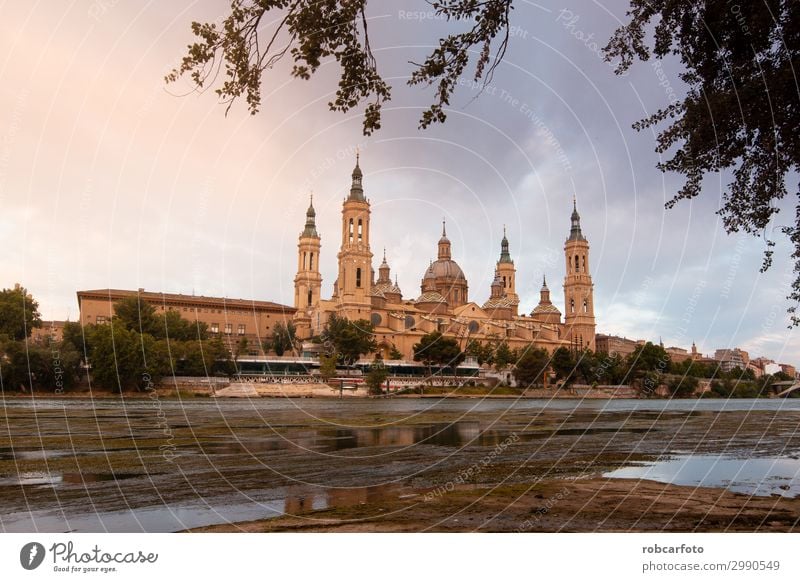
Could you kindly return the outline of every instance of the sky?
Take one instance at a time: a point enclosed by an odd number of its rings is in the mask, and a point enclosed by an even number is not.
[[[800,364],[798,333],[788,328],[787,297],[793,276],[789,245],[776,230],[792,218],[790,199],[774,222],[775,260],[772,269],[760,274],[764,239],[725,233],[717,214],[729,175],[708,176],[701,196],[666,211],[664,205],[683,184],[679,176],[659,172],[654,131],[635,132],[631,124],[684,95],[678,62],[637,63],[627,75],[617,76],[598,50],[625,17],[626,2],[575,0],[569,8],[553,0],[515,2],[509,51],[482,92],[466,74],[449,106],[447,123],[419,131],[418,120],[432,98],[431,89],[405,86],[413,68],[454,25],[435,18],[424,0],[372,1],[368,6],[370,37],[381,74],[392,84],[392,99],[384,108],[382,130],[363,137],[360,110],[344,114],[328,110],[338,79],[335,63],[326,62],[310,82],[290,78],[286,61],[264,75],[261,112],[250,116],[244,103],[235,103],[227,115],[213,90],[197,92],[186,82],[166,85],[163,78],[179,61],[191,40],[191,21],[214,21],[225,14],[227,2],[144,2],[128,0],[93,0],[68,2],[3,2],[0,34],[0,287],[22,283],[37,298],[44,319],[78,319],[76,290],[117,287],[292,303],[297,241],[312,190],[322,244],[323,296],[329,296],[335,279],[341,208],[359,147],[366,194],[372,204],[371,243],[376,270],[383,250],[406,298],[415,298],[446,219],[453,255],[467,275],[471,300],[487,300],[505,226],[516,268],[521,312],[531,312],[545,274],[555,303],[563,310],[564,247],[574,195],[590,245],[598,331],[689,348],[694,340],[702,353],[735,346],[783,362]]]

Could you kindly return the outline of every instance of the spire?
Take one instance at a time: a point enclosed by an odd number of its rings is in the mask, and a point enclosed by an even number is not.
[[[313,206],[313,191],[310,195],[310,204],[307,210],[305,227],[302,233],[302,236],[307,237],[312,237],[319,238],[316,228],[315,223],[315,210]]]
[[[446,226],[444,218],[442,224],[442,236],[439,241],[438,246],[438,260],[451,260],[451,244],[446,234]]]
[[[362,182],[363,175],[359,164],[360,154],[357,149],[356,156],[356,164],[352,173],[352,180],[350,194],[347,200],[365,201]]]
[[[571,217],[571,228],[570,235],[568,240],[579,240],[583,241],[586,240],[582,233],[580,225],[580,216],[578,213],[576,203],[576,198],[573,193],[573,211]]]
[[[379,277],[377,282],[379,285],[382,284],[391,285],[390,270],[386,257],[386,251],[384,247],[383,261],[379,267]]]
[[[550,295],[550,291],[547,285],[546,281],[546,277],[547,276],[543,275],[543,282],[542,287],[540,291],[540,305],[547,305],[551,304]]]
[[[506,228],[504,224],[503,231],[503,238],[501,242],[501,253],[499,261],[501,263],[513,263],[509,251],[509,244],[508,240],[506,236]]]

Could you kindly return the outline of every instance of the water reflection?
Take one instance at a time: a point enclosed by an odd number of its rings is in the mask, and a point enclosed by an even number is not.
[[[712,455],[682,455],[667,459],[632,467],[624,467],[605,474],[604,476],[613,478],[644,479],[678,485],[705,487],[721,487],[733,492],[759,496],[779,495],[785,497],[795,497],[800,495],[800,460],[789,458],[763,458],[741,459]]]
[[[188,503],[168,503],[157,506],[138,507],[120,511],[101,511],[79,514],[60,511],[35,511],[4,515],[0,529],[5,532],[95,532],[99,531],[116,532],[171,532],[217,524],[232,523],[270,518],[280,515],[300,515],[327,508],[359,505],[394,497],[401,498],[416,498],[400,485],[385,484],[375,486],[343,488],[330,488],[303,486],[265,490],[252,494],[240,493],[232,496],[203,498],[199,501]]]

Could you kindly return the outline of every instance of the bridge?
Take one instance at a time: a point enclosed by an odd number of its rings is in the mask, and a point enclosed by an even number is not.
[[[772,386],[777,389],[784,388],[782,387],[787,386],[783,391],[776,393],[776,397],[783,398],[787,397],[794,392],[800,389],[800,381],[794,380],[796,381],[782,381],[773,383]]]

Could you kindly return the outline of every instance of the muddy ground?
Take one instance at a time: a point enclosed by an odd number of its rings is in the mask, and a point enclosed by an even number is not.
[[[539,401],[359,401],[287,400],[231,401],[161,399],[153,401],[7,401],[0,413],[0,530],[15,531],[513,531],[790,531],[799,528],[800,498],[735,494],[719,488],[676,486],[651,481],[605,478],[608,471],[678,454],[797,458],[800,448],[800,410],[769,401],[756,409],[741,400],[732,410],[708,400],[676,407],[669,403],[616,402],[612,405]]]

